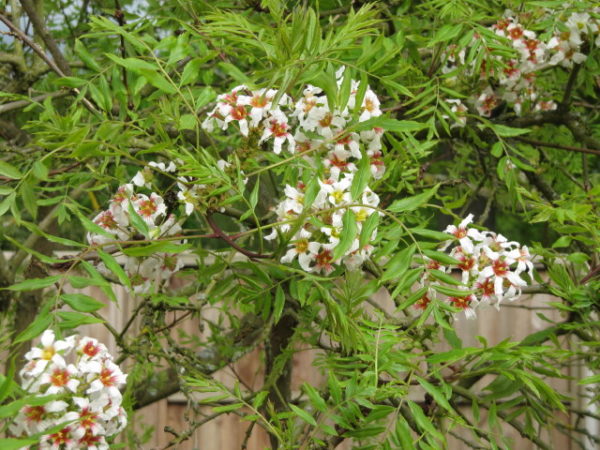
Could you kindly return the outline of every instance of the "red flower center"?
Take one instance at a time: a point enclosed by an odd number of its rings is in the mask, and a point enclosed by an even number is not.
[[[466,271],[470,271],[473,267],[475,263],[475,259],[473,257],[469,256],[464,256],[464,255],[459,258],[461,262],[458,266],[461,270]]]
[[[26,407],[24,412],[26,417],[28,421],[33,422],[40,422],[42,419],[45,412],[45,410],[43,406],[29,406],[27,407]]]
[[[71,427],[66,427],[58,432],[50,435],[49,437],[55,445],[68,444],[71,439],[69,438],[70,428]]]
[[[240,120],[244,119],[247,115],[247,111],[243,105],[237,105],[232,109],[231,114],[232,118],[236,120]]]
[[[84,408],[81,413],[80,416],[80,421],[81,427],[85,428],[87,430],[91,429],[96,423],[98,417],[99,416],[88,409],[90,408]]]
[[[114,229],[118,226],[116,221],[113,215],[110,211],[106,211],[96,220],[96,224],[106,229]]]
[[[144,200],[140,203],[139,210],[140,215],[147,217],[149,217],[157,211],[157,206],[155,202],[151,199],[147,199],[149,200]]]
[[[322,267],[327,267],[331,265],[332,259],[332,254],[330,250],[323,250],[315,257],[317,266]]]
[[[431,301],[431,300],[426,294],[418,300],[417,301],[414,305],[415,308],[425,310],[428,305]]]
[[[468,296],[464,297],[451,297],[450,296],[449,301],[455,304],[453,305],[459,308],[464,309],[468,308],[470,303],[473,300]]]
[[[101,442],[101,437],[102,436],[98,435],[97,436],[93,435],[91,431],[87,431],[85,435],[79,440],[79,443],[85,445],[86,447],[97,446],[95,445]]]
[[[497,261],[494,261],[492,266],[493,270],[496,275],[496,276],[501,277],[505,276],[508,271],[508,264],[506,264],[506,262],[499,260],[495,260]]]
[[[50,378],[51,383],[55,386],[60,387],[65,386],[68,382],[70,378],[70,376],[67,370],[65,369],[55,369],[53,373]]]
[[[333,119],[333,115],[332,114],[328,112],[320,121],[319,119],[319,125],[324,128],[329,127],[331,124]]]
[[[523,30],[520,26],[516,26],[509,30],[509,36],[514,40],[520,39],[523,35]]]
[[[288,132],[287,131],[287,124],[280,122],[275,121],[277,120],[272,120],[271,123],[271,128],[270,128],[273,135],[277,137],[283,137],[287,136]]]
[[[477,287],[482,290],[483,295],[488,297],[494,294],[495,293],[494,284],[491,279],[488,278],[482,282],[478,283]]]
[[[332,158],[329,159],[329,161],[332,165],[341,169],[343,169],[347,167],[348,163],[347,161],[341,160],[334,154]]]
[[[117,383],[117,378],[110,369],[106,368],[103,368],[100,374],[99,378],[103,385],[108,387],[113,386]]]
[[[267,97],[263,95],[256,95],[251,99],[250,103],[252,107],[263,108],[266,106],[270,99]]]
[[[88,341],[84,346],[82,350],[84,354],[85,354],[91,357],[94,357],[100,350],[99,346],[95,345],[92,341]]]

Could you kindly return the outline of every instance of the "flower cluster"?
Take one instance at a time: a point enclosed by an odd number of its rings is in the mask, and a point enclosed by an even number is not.
[[[457,226],[451,225],[444,230],[454,238],[446,244],[444,249],[457,263],[444,266],[437,261],[433,260],[428,261],[427,269],[440,271],[446,273],[460,271],[462,284],[458,288],[465,291],[465,295],[449,296],[448,301],[457,307],[463,309],[469,318],[474,316],[476,307],[496,302],[497,308],[502,300],[515,301],[521,294],[521,289],[528,284],[522,277],[523,274],[531,275],[533,266],[528,248],[514,241],[509,241],[502,235],[487,231],[479,231],[468,226],[474,220],[471,214]],[[433,273],[424,283],[428,288],[427,293],[414,305],[423,310],[434,297],[436,292],[436,287],[440,282]]]
[[[150,181],[151,172],[145,169],[134,177],[133,183],[126,184],[118,188],[117,192],[110,201],[108,210],[103,211],[94,218],[93,222],[104,230],[104,234],[90,232],[87,236],[88,242],[92,245],[103,245],[116,241],[134,241],[146,238],[151,239],[164,238],[180,234],[182,230],[179,222],[174,214],[168,214],[164,199],[159,195],[153,192],[149,195],[135,192],[134,184],[138,186],[146,186]],[[157,252],[151,255],[142,257],[124,255],[125,260],[124,268],[136,293],[145,293],[151,291],[153,287],[157,289],[184,265],[178,254]],[[137,216],[145,225],[148,231],[146,236],[142,236],[139,227],[133,216]],[[106,274],[110,272],[103,263],[99,263],[98,268]],[[182,240],[172,240],[172,244],[181,244]]]
[[[384,130],[376,127],[358,132],[346,130],[354,118],[361,122],[381,115],[380,102],[375,93],[367,87],[361,102],[357,108],[359,82],[352,80],[347,104],[342,108],[332,106],[322,89],[308,84],[299,99],[295,100],[284,94],[275,102],[277,91],[272,89],[251,90],[245,86],[237,86],[230,93],[218,96],[217,104],[202,125],[209,132],[218,127],[225,131],[234,125],[243,137],[260,136],[258,142],[278,154],[285,149],[291,153],[300,152],[318,175],[310,174],[310,178],[319,180],[314,190],[302,181],[295,186],[285,185],[285,198],[275,209],[278,221],[285,223],[276,227],[266,239],[274,239],[278,234],[290,231],[298,219],[303,223],[290,240],[290,248],[281,261],[290,264],[296,257],[303,270],[330,274],[341,261],[349,268],[356,268],[369,256],[373,248],[368,243],[361,246],[359,239],[364,223],[379,204],[379,197],[366,185],[352,197],[350,190],[361,162],[372,178],[379,179],[385,174],[381,138]],[[334,250],[344,233],[343,218],[348,210],[353,211],[356,234],[344,255],[334,260]],[[343,69],[337,72],[338,86],[342,83]],[[376,230],[369,238],[375,239]]]
[[[599,21],[593,18],[587,13],[572,13],[561,27],[546,42],[539,38],[536,33],[520,23],[519,17],[510,11],[506,11],[505,16],[489,28],[498,36],[509,41],[515,53],[509,56],[494,54],[485,44],[480,47],[485,53],[480,69],[480,80],[484,86],[474,99],[474,105],[480,115],[489,117],[494,109],[503,101],[512,107],[518,115],[524,110],[545,111],[557,109],[556,103],[540,92],[536,79],[540,71],[548,67],[559,65],[569,68],[586,60],[586,55],[581,52],[583,43],[595,35],[596,45],[600,44]],[[449,65],[444,69],[445,73],[453,71],[459,66],[465,66],[465,50],[458,52],[452,48],[447,55]],[[474,38],[474,43],[482,37],[477,34]]]
[[[127,377],[113,361],[105,346],[95,339],[88,337],[70,336],[63,340],[56,340],[53,330],[46,330],[41,337],[41,344],[31,349],[25,356],[27,363],[20,373],[23,390],[35,396],[58,395],[58,399],[39,405],[22,407],[10,429],[15,436],[30,436],[42,433],[39,445],[39,449],[85,449],[100,450],[109,448],[106,438],[114,435],[123,430],[127,423],[127,415],[121,406],[122,396],[119,388],[124,385]],[[46,434],[42,434],[47,430],[63,425],[62,429]],[[74,363],[68,363],[66,359],[73,359]]]

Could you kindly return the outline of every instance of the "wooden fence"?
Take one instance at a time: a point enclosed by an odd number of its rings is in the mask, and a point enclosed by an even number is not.
[[[483,336],[492,346],[507,338],[519,340],[532,333],[547,327],[548,323],[539,318],[533,310],[520,309],[509,303],[502,305],[499,312],[492,308],[479,310],[477,319],[471,321],[461,317],[457,323],[457,333],[465,346],[481,346],[475,336]],[[143,449],[160,449],[165,447],[174,436],[164,431],[165,426],[179,433],[188,430],[187,420],[193,420],[183,395],[177,394],[139,410],[135,419],[139,429],[150,426],[154,428],[150,441],[144,445]],[[240,449],[245,439],[249,424],[233,414],[225,414],[199,428],[186,442],[179,444],[175,447],[184,450],[217,450]],[[218,371],[214,377],[229,386],[238,375],[250,388],[259,388],[262,381],[262,369],[259,354],[260,349],[256,349],[231,366]],[[302,383],[306,382],[319,386],[326,378],[311,364],[316,355],[316,350],[305,350],[297,353],[293,361],[292,391],[297,393]],[[101,312],[102,316],[117,329],[121,329],[139,301],[130,297],[122,287],[114,286],[119,300],[117,304],[106,301],[107,305]],[[578,388],[576,380],[585,376],[580,367],[570,367],[567,375],[573,376],[573,380],[554,380],[550,383],[555,389],[567,394],[575,394]],[[107,343],[112,352],[117,352],[113,337],[100,325],[81,326],[80,332],[97,338]],[[247,443],[247,450],[269,449],[269,440],[261,427],[254,427]],[[551,436],[541,435],[550,441],[556,450],[569,450],[579,448],[565,435],[557,431],[552,431]],[[544,294],[524,295],[517,303],[533,307],[546,307],[549,301],[557,301],[554,297]],[[503,433],[513,442],[512,449],[519,450],[535,449],[534,444],[521,438],[518,432],[507,425]],[[190,334],[198,333],[198,323],[191,319],[180,322],[178,328]],[[383,291],[376,295],[376,301],[391,313],[394,307]],[[449,449],[465,449],[464,443],[449,435]],[[542,312],[552,320],[560,320],[559,311],[547,309]],[[589,419],[585,424],[591,433],[598,432],[598,422]],[[101,299],[102,293],[90,287],[87,293]],[[351,449],[351,443],[347,442],[337,448],[342,449]],[[216,316],[216,311],[207,310],[205,317]],[[556,417],[568,425],[570,417]],[[481,424],[486,424],[487,418],[482,411]],[[458,432],[466,438],[471,439],[468,432]],[[420,394],[416,391],[414,399],[421,400]],[[578,409],[587,409],[588,405],[581,404]],[[465,414],[469,414],[470,408],[465,408]]]
[[[461,317],[456,324],[457,333],[465,346],[481,346],[475,336],[483,336],[492,346],[506,339],[519,340],[532,333],[547,327],[548,323],[539,318],[533,308],[529,310],[517,308],[511,303],[501,305],[500,312],[493,308],[478,310],[478,316],[474,321]],[[259,426],[255,426],[247,438],[249,422],[243,422],[236,414],[224,414],[200,427],[184,442],[173,447],[182,450],[219,450],[240,449],[245,441],[247,450],[262,450],[270,447],[267,435]],[[192,414],[183,395],[177,394],[139,410],[133,419],[137,430],[152,428],[149,441],[139,448],[151,450],[165,448],[174,437],[165,430],[165,426],[180,434],[188,429],[188,420],[198,420]],[[81,291],[105,302],[106,306],[98,312],[117,330],[122,329],[140,301],[120,286],[113,286],[119,302],[110,302],[98,288],[90,287]],[[232,385],[235,378],[240,377],[244,384],[252,388],[260,388],[263,376],[260,349],[256,349],[232,365],[217,372],[215,378],[227,385]],[[316,386],[321,385],[326,377],[311,365],[318,351],[312,350],[303,350],[294,355],[293,366],[292,391],[297,394],[304,381]],[[100,324],[80,326],[78,332],[98,339],[105,343],[113,354],[119,354],[113,336]],[[578,388],[576,380],[590,374],[582,373],[582,367],[570,367],[567,375],[573,376],[573,380],[553,380],[550,384],[556,389],[568,395],[576,394]],[[556,450],[574,450],[578,447],[568,437],[557,431],[551,431],[551,436],[544,435],[540,437],[548,439]],[[506,425],[503,433],[512,441],[511,450],[532,450],[536,447],[530,442],[522,439],[517,431]],[[549,301],[558,301],[554,297],[544,294],[522,296],[517,304],[545,308]],[[196,335],[200,332],[197,320],[187,319],[177,324],[177,329]],[[391,314],[394,310],[393,304],[385,292],[380,291],[373,298]],[[449,435],[449,449],[456,450],[466,448],[464,443]],[[589,432],[598,434],[600,424],[592,419],[587,419],[585,425]],[[559,311],[552,309],[542,311],[552,320],[560,319]],[[218,313],[215,309],[207,309],[202,316],[208,319],[215,319]],[[336,448],[343,450],[352,448],[352,443],[347,441]],[[456,431],[461,436],[472,440],[469,431]],[[416,392],[410,396],[417,400],[423,400],[422,393]],[[555,418],[567,424],[572,420],[566,416]],[[484,427],[487,419],[483,411],[479,422]],[[581,404],[577,409],[589,409],[589,405]],[[171,320],[182,313],[169,313]],[[466,415],[470,415],[470,406],[463,411]],[[209,413],[209,408],[200,408],[201,412]],[[481,387],[479,382],[473,389]],[[133,330],[138,326],[134,323]]]

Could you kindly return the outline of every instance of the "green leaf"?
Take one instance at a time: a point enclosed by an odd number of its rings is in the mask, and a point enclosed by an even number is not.
[[[197,119],[194,115],[190,114],[185,114],[181,116],[180,115],[179,124],[179,129],[184,130],[191,130],[195,129],[197,123]]]
[[[23,176],[21,172],[15,167],[3,161],[0,161],[0,175],[13,179],[21,179]]]
[[[260,176],[256,177],[256,181],[250,196],[249,201],[252,210],[254,210],[255,209],[258,202],[258,200],[260,189]]]
[[[112,255],[106,253],[100,250],[96,251],[106,266],[119,280],[125,287],[131,288],[130,280],[128,276],[124,270],[121,266]]]
[[[312,416],[302,409],[290,403],[288,405],[296,415],[309,424],[313,426],[316,426],[317,424],[315,420]]]
[[[438,241],[444,241],[448,240],[452,238],[452,236],[446,233],[427,229],[417,228],[410,229],[411,233]]]
[[[241,408],[245,405],[242,402],[233,404],[214,407],[213,408],[213,412],[218,413],[223,413],[233,411]]]
[[[281,316],[285,302],[285,294],[281,286],[282,285],[278,285],[276,289],[275,298],[275,302],[273,307],[273,311],[274,323],[278,322]]]
[[[37,218],[37,198],[35,192],[34,179],[28,178],[21,183],[21,187],[19,191],[20,195],[26,210],[27,210],[35,221]]]
[[[93,312],[98,310],[104,307],[106,305],[104,303],[84,294],[76,293],[74,294],[62,294],[60,298],[68,305],[73,309],[80,312]]]
[[[177,88],[159,72],[159,67],[156,65],[140,59],[134,58],[129,58],[123,59],[113,54],[106,54],[106,56],[116,62],[116,63],[125,67],[133,72],[142,76],[151,84],[160,90],[169,94],[173,94],[177,93]]]
[[[32,172],[34,176],[38,179],[43,181],[47,180],[48,176],[48,169],[44,163],[40,160],[37,160],[32,166]]]
[[[309,384],[305,382],[302,386],[303,390],[305,391],[309,398],[312,404],[318,411],[325,412],[327,411],[327,406],[325,401],[314,387]]]
[[[59,324],[60,329],[72,329],[87,324],[104,323],[103,319],[99,319],[79,312],[64,311],[60,311],[56,314],[63,320]]]
[[[392,279],[397,278],[403,275],[409,267],[412,261],[412,257],[417,247],[413,244],[400,252],[396,253],[385,265],[385,269],[386,269],[381,278],[381,282],[388,281]]]
[[[379,127],[391,132],[404,133],[419,131],[428,127],[427,123],[423,123],[407,120],[398,120],[383,116],[378,116],[354,125],[349,129],[352,131],[359,131],[370,130],[375,127]]]
[[[461,261],[459,261],[445,253],[433,250],[425,249],[424,248],[423,253],[431,259],[447,265],[459,265]]]
[[[16,193],[13,191],[0,202],[0,217],[4,215],[8,209],[12,206],[16,199]]]
[[[39,442],[38,438],[27,438],[23,439],[9,438],[0,438],[0,448],[3,450],[18,450],[22,448],[29,448],[30,446]]]
[[[436,403],[449,412],[454,416],[456,415],[454,410],[446,398],[439,389],[424,379],[420,377],[416,376],[416,378],[421,386],[432,396]]]
[[[440,185],[438,183],[436,186],[417,195],[401,199],[394,202],[387,208],[389,211],[397,213],[411,211],[416,209],[429,201],[429,200],[437,191]]]
[[[361,71],[361,78],[359,86],[356,94],[355,101],[355,105],[354,109],[353,114],[358,116],[360,114],[365,95],[368,88],[368,80],[366,71]]]
[[[147,224],[135,210],[131,202],[128,202],[128,210],[129,216],[131,223],[137,231],[141,233],[144,237],[149,238],[149,229]]]
[[[49,328],[52,322],[52,318],[48,311],[44,311],[39,313],[35,320],[28,325],[26,329],[22,331],[19,335],[17,335],[14,341],[14,344],[31,340],[39,335],[44,331]]]
[[[104,229],[86,217],[82,214],[78,212],[78,217],[85,229],[89,232],[93,234],[99,234],[105,237],[111,238],[116,240],[115,236]]]
[[[358,164],[358,169],[353,178],[351,187],[350,191],[352,200],[356,201],[363,192],[368,183],[371,176],[370,163],[369,159],[364,153],[362,157]]]
[[[453,277],[449,274],[436,269],[431,269],[427,272],[431,275],[438,280],[441,281],[445,282],[445,283],[457,286],[461,286],[462,282],[459,280]]]
[[[374,231],[377,227],[379,222],[379,212],[373,211],[363,223],[359,240],[359,248],[363,248],[366,244],[370,242]]]
[[[54,394],[55,395],[37,396],[33,395],[22,398],[14,401],[8,404],[0,406],[0,418],[5,418],[13,416],[22,408],[27,405],[32,406],[40,406],[60,398],[60,395]],[[2,450],[5,450],[1,446]]]
[[[146,245],[123,248],[122,252],[128,256],[140,257],[149,256],[159,252],[162,253],[180,253],[191,248],[191,244],[177,244],[173,242],[165,241],[159,241]]]
[[[61,275],[56,275],[43,278],[36,278],[28,279],[10,286],[6,289],[13,291],[29,291],[41,289],[48,287],[54,284],[61,279]]]
[[[406,400],[406,401],[417,424],[423,431],[428,432],[432,436],[442,442],[445,442],[443,435],[439,432],[430,420],[424,413],[421,407],[417,404],[410,400]]]
[[[432,39],[427,46],[430,47],[438,43],[442,42],[447,43],[456,37],[461,33],[462,29],[462,24],[453,25],[451,24],[446,24],[438,30]]]
[[[63,86],[71,88],[78,88],[83,86],[87,84],[89,82],[86,80],[81,78],[73,77],[63,77],[55,80],[54,83],[55,84],[59,86]]]
[[[600,374],[599,374],[591,376],[587,377],[586,377],[580,380],[579,381],[578,383],[582,385],[600,383]]]
[[[347,209],[342,219],[343,225],[343,229],[338,243],[334,250],[333,255],[333,261],[337,260],[343,256],[351,247],[353,243],[356,238],[357,230],[356,217],[353,211],[349,209]]]
[[[180,85],[183,86],[192,83],[196,81],[198,77],[200,72],[200,68],[204,60],[199,58],[194,58],[186,64],[182,73],[180,81]]]
[[[464,297],[469,295],[474,292],[470,290],[463,290],[449,287],[444,285],[434,284],[432,287],[437,291],[441,293],[450,297]]]
[[[498,124],[490,123],[490,127],[498,136],[505,137],[512,137],[521,135],[526,134],[532,131],[531,129],[523,128],[515,128],[504,125]]]
[[[90,53],[89,53],[87,49],[82,42],[76,38],[74,48],[76,54],[87,67],[96,72],[100,72],[101,68]]]

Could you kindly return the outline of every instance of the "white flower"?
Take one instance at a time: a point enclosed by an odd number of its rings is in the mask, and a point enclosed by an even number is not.
[[[460,99],[448,99],[445,101],[451,105],[450,109],[456,116],[456,121],[449,127],[451,128],[458,127],[462,127],[466,126],[467,119],[466,115],[468,111],[466,106],[462,102]],[[447,118],[449,116],[444,115],[444,118]]]
[[[298,261],[302,269],[308,272],[312,270],[310,266],[315,254],[319,251],[320,244],[316,242],[310,242],[311,233],[306,230],[301,229],[294,239],[291,242],[293,246],[286,253],[281,259],[281,262],[286,263],[291,263],[298,256]]]
[[[458,240],[463,251],[469,254],[472,254],[474,250],[474,246],[471,238],[475,240],[482,240],[483,237],[479,231],[473,228],[466,228],[473,220],[473,214],[469,214],[458,226],[450,225],[445,229],[445,232],[453,235]]]
[[[371,118],[381,116],[382,112],[380,108],[380,103],[378,98],[372,90],[368,89],[365,94],[361,108],[361,113],[359,117],[359,122],[365,121]]]
[[[159,216],[163,216],[166,212],[166,206],[162,197],[155,193],[152,193],[149,197],[143,194],[138,194],[133,201],[132,204],[135,210],[146,223],[153,226]]]
[[[172,161],[167,165],[163,162],[156,162],[152,161],[147,164],[151,167],[158,169],[163,172],[170,173],[174,172],[178,169],[177,168],[176,164]]]
[[[525,286],[528,284],[523,280],[522,280],[516,272],[512,272],[509,267],[515,260],[501,256],[496,259],[492,259],[491,264],[486,267],[480,272],[479,276],[481,280],[492,279],[494,283],[494,292],[499,302],[503,299],[504,291],[504,283],[506,279],[512,286],[518,287]]]
[[[273,138],[273,150],[275,154],[281,154],[282,146],[287,140],[288,144],[288,149],[292,154],[295,150],[295,141],[293,136],[290,131],[287,116],[278,109],[270,112],[270,116],[265,119],[265,129],[259,143],[263,142],[270,138]]]
[[[450,297],[449,300],[454,306],[463,310],[467,319],[472,319],[476,317],[475,309],[479,303],[475,296],[471,294],[466,294],[463,296]]]
[[[267,113],[271,108],[273,98],[277,95],[277,90],[273,89],[261,89],[253,92],[251,96],[240,96],[238,100],[238,104],[251,107],[249,115],[251,120],[250,123],[250,128],[257,128]],[[280,101],[280,105],[285,104],[288,96],[284,95]]]
[[[498,97],[491,88],[492,87],[488,87],[479,96],[476,100],[475,106],[480,115],[487,117],[489,117],[494,109],[498,106],[499,102]]]
[[[326,193],[329,201],[333,206],[340,206],[351,203],[351,196],[349,190],[352,183],[352,175],[346,175],[339,181],[334,181],[330,179],[324,182],[319,180],[322,192]]]

